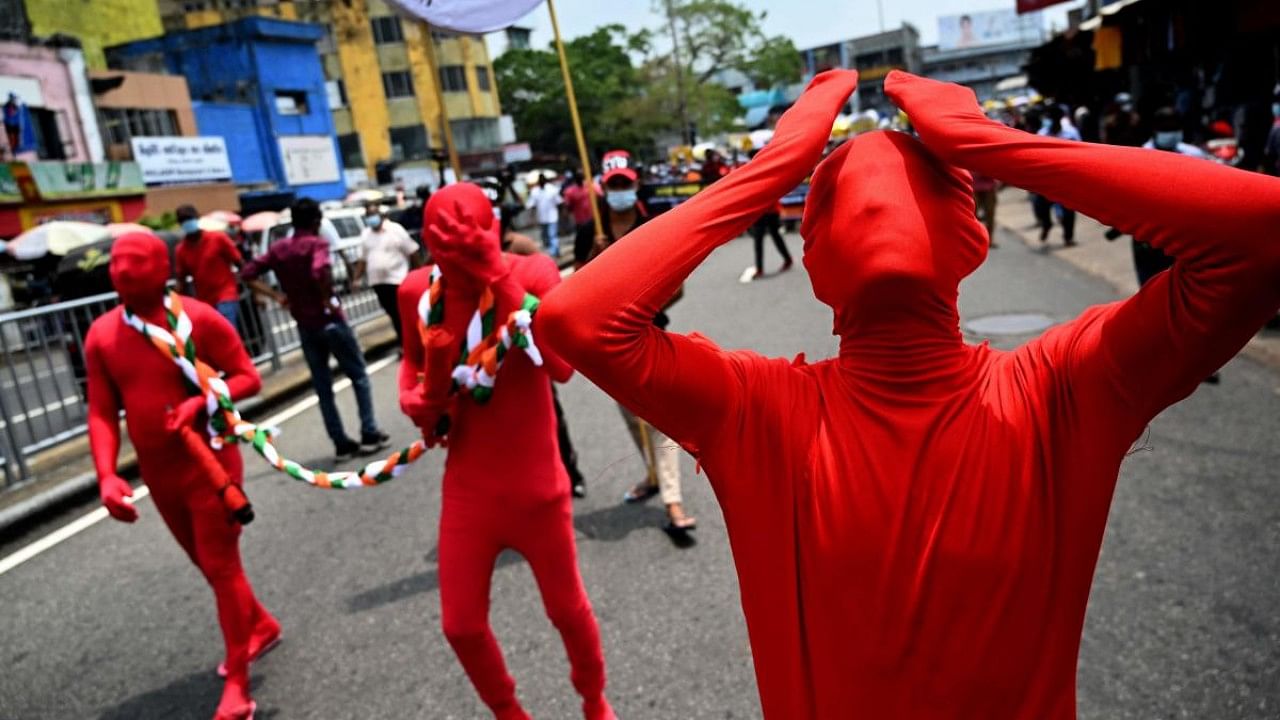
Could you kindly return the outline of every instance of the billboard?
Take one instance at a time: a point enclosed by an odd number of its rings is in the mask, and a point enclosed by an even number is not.
[[[197,183],[232,179],[232,171],[224,139],[216,136],[202,137],[132,137],[131,142],[134,158],[141,169],[143,180],[148,184]]]
[[[1038,11],[1020,15],[1013,9],[981,11],[938,17],[938,48],[943,51],[1018,43],[1039,42],[1043,40],[1043,29],[1042,16]]]

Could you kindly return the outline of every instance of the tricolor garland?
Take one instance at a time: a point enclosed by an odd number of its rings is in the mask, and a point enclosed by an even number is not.
[[[536,366],[542,366],[542,356],[534,341],[532,330],[532,318],[539,304],[537,296],[526,293],[520,307],[511,313],[505,323],[495,328],[497,314],[495,298],[491,288],[485,288],[480,297],[477,309],[470,319],[452,375],[454,391],[467,390],[477,403],[484,404],[491,398],[498,372],[512,347],[522,349]],[[444,280],[437,264],[431,271],[431,283],[428,290],[421,297],[418,304],[419,328],[424,340],[429,330],[444,323]]]
[[[398,476],[405,466],[415,461],[425,453],[427,446],[423,441],[418,441],[384,459],[370,463],[355,471],[332,472],[313,471],[280,455],[274,446],[273,437],[278,431],[244,421],[235,408],[226,383],[213,368],[197,358],[190,319],[183,310],[180,295],[170,292],[164,300],[168,329],[144,321],[126,307],[123,312],[124,322],[150,339],[155,347],[173,360],[181,370],[190,394],[204,396],[208,418],[206,429],[211,447],[218,451],[227,442],[246,442],[273,467],[296,480],[321,488],[351,489],[380,484]]]

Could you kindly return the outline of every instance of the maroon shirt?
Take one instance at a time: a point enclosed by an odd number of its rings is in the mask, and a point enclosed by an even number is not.
[[[330,249],[326,240],[315,235],[296,232],[293,236],[282,239],[273,244],[265,255],[257,257],[246,264],[241,273],[243,280],[251,280],[269,271],[274,273],[288,300],[288,308],[300,328],[311,330],[321,330],[330,323],[346,321],[336,296],[326,297],[319,281],[330,277],[331,269]]]

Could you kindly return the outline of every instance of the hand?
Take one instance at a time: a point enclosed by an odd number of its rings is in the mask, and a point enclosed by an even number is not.
[[[411,419],[430,448],[443,443],[443,438],[437,434],[441,418],[449,414],[452,409],[453,402],[451,398],[442,403],[430,400],[425,397],[425,387],[421,385],[400,392],[400,406],[403,413]]]
[[[500,241],[496,225],[484,230],[466,211],[460,203],[455,203],[453,217],[442,213],[437,221],[423,230],[430,236],[436,260],[445,271],[448,278],[450,270],[462,273],[475,282],[487,287],[505,275],[510,270],[502,256]]]
[[[166,430],[171,433],[177,432],[184,427],[193,427],[202,413],[206,408],[206,400],[202,397],[191,397],[179,404],[177,408],[170,410],[166,419]]]
[[[287,309],[289,305],[288,296],[281,292],[276,292],[274,296],[275,302],[283,308]]]
[[[139,515],[137,509],[125,499],[132,498],[132,489],[128,482],[115,474],[99,478],[100,497],[103,505],[111,516],[120,522],[133,523],[138,519]]]
[[[946,83],[919,77],[905,72],[894,70],[885,79],[885,93],[900,109],[906,112],[909,120],[929,149],[946,161],[948,148],[953,144],[947,139],[962,130],[965,124],[971,121],[990,123],[977,101],[976,96],[971,89],[952,83]]]

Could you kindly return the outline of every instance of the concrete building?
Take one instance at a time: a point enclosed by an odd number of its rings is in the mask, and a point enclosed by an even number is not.
[[[339,2],[268,0],[158,0],[164,26],[172,30],[196,28],[246,16],[270,16],[314,22],[326,28],[318,46],[326,83],[327,107],[331,111],[348,180],[354,185],[369,182],[388,181],[392,176],[423,178],[445,149],[437,87],[439,83],[463,168],[475,172],[493,170],[502,163],[502,145],[515,139],[505,135],[490,56],[483,38],[436,32],[431,36],[436,51],[434,75],[428,57],[427,25],[395,15],[382,0],[346,0]]]
[[[36,148],[19,159],[38,160],[64,160],[80,162],[100,162],[104,155],[85,70],[84,55],[78,47],[67,45],[36,44],[20,41],[2,41],[0,45],[0,103],[12,92],[26,108],[35,136]]]
[[[30,24],[30,31],[39,38],[60,35],[75,38],[80,41],[87,66],[92,69],[106,69],[104,48],[127,42],[160,36],[163,31],[156,0],[37,0],[25,0],[25,8]]]
[[[103,70],[89,72],[90,84],[94,91],[98,120],[107,159],[114,161],[142,161],[147,187],[146,201],[149,214],[159,214],[188,203],[203,209],[235,209],[239,207],[238,188],[227,178],[220,178],[216,168],[211,174],[207,169],[228,159],[225,149],[220,156],[204,162],[194,161],[191,143],[172,144],[162,138],[199,138],[198,126],[186,79],[175,75]],[[166,146],[182,154],[186,173],[169,180],[149,179],[153,165],[164,162],[164,158],[135,157],[135,142]]]
[[[228,151],[233,179],[242,190],[292,193],[320,200],[344,197],[346,189],[324,75],[316,44],[326,36],[326,28],[313,24],[253,17],[225,24],[169,33],[160,38],[129,43],[106,50],[112,69],[166,73],[184,77],[193,99],[193,112],[200,135],[223,137]]]
[[[883,79],[893,68],[918,73],[922,65],[918,30],[909,23],[903,23],[900,28],[801,50],[807,80],[818,73],[833,68],[857,69],[859,73],[859,87],[857,93],[857,104],[860,109],[874,108],[884,113],[891,111],[891,105],[883,93]]]
[[[1031,50],[1039,46],[1045,39],[1043,18],[1039,11],[1018,15],[1013,9],[978,11],[939,18],[939,44],[922,49],[923,73],[940,81],[953,82],[971,87],[981,101],[1006,98],[1026,93],[1027,83],[1023,68],[1029,62]]]

